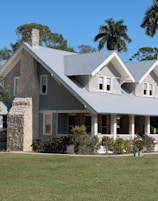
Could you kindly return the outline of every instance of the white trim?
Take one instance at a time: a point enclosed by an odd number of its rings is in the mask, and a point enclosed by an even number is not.
[[[148,97],[153,97],[154,95],[154,83],[152,83],[144,82],[143,85],[143,96]],[[151,89],[152,93],[150,96],[150,94],[150,84],[152,87],[152,91]],[[144,87],[146,84],[146,94],[144,94],[145,87]]]
[[[50,112],[44,112],[43,115],[43,135],[50,135],[48,136],[52,135],[52,113]],[[46,116],[49,115],[50,117],[50,129],[49,127],[50,131],[48,134],[46,131]]]
[[[87,113],[92,114],[87,110],[40,110],[39,113],[45,113],[49,112],[54,113],[69,113],[67,114],[72,113],[70,114],[76,113],[74,114],[79,113]]]
[[[47,95],[48,89],[48,75],[47,74],[43,74],[41,75],[40,76],[40,95]],[[44,87],[43,82],[43,78],[45,78],[45,83],[46,81],[45,85],[46,89],[45,87],[45,93],[43,90],[43,85]]]

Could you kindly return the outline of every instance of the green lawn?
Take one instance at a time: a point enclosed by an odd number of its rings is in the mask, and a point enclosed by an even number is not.
[[[157,201],[158,199],[158,155],[154,155],[137,157],[130,156],[122,157],[85,157],[77,156],[77,157],[65,155],[47,155],[0,153],[0,201]]]

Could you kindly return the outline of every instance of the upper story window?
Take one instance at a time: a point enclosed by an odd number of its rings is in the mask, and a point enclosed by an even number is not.
[[[48,83],[48,79],[47,75],[40,75],[40,94],[43,95],[47,95]]]
[[[111,91],[111,77],[107,77],[106,80],[106,89],[107,91]]]
[[[154,85],[150,83],[144,83],[143,88],[143,94],[146,96],[153,96]]]
[[[103,90],[104,88],[104,77],[103,76],[99,76],[99,90]]]
[[[111,77],[99,76],[98,80],[99,84],[99,90],[102,91],[110,92],[112,89],[112,78]]]
[[[14,77],[14,96],[18,95],[17,94],[17,90],[19,81],[19,77]]]

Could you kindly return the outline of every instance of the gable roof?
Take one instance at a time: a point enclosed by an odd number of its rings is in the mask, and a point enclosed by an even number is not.
[[[85,108],[90,112],[94,114],[101,113],[115,113],[122,114],[149,115],[158,116],[158,100],[154,98],[137,97],[132,94],[129,94],[122,91],[122,95],[117,95],[106,93],[96,93],[87,91],[87,89],[78,85],[71,80],[65,73],[65,57],[73,56],[77,55],[75,53],[67,52],[39,46],[37,47],[30,46],[28,43],[24,43],[12,57],[4,66],[0,71],[0,73],[4,73],[9,72],[9,69],[12,68],[12,64],[15,59],[19,58],[23,49],[24,49],[30,54],[46,69],[47,69],[50,74],[58,81],[71,93],[82,103],[84,108]],[[116,52],[109,55],[109,57],[113,54],[113,63],[119,61],[121,66],[123,63],[120,58],[116,56]],[[124,64],[122,69],[127,68]],[[126,72],[124,69],[123,72]],[[128,69],[127,71],[128,74]]]
[[[125,63],[128,69],[132,74],[137,82],[142,82],[145,78],[151,71],[155,69],[155,73],[157,74],[158,77],[158,72],[157,72],[158,70],[156,70],[156,65],[158,69],[158,61],[156,60],[147,60],[145,61],[133,62]]]
[[[93,76],[98,72],[106,65],[111,62],[115,67],[120,74],[122,78],[125,77],[132,82],[134,82],[134,78],[130,72],[120,58],[116,52],[117,51],[106,51],[108,52],[103,52],[99,53],[99,52],[83,54],[80,54],[65,56],[64,62],[65,61],[64,65],[65,69],[65,74],[68,76],[84,75],[88,75]]]

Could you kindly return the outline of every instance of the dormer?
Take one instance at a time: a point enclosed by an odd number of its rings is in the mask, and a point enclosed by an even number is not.
[[[100,93],[101,92],[108,93],[121,94],[121,85],[125,82],[134,82],[134,79],[120,58],[115,51],[108,51],[106,52],[96,53],[80,54],[68,56],[65,56],[64,60],[65,62],[65,72],[66,76],[67,76],[72,79],[72,78],[79,83],[89,91],[92,92],[96,92]]]
[[[158,61],[156,60],[150,60],[148,61],[143,61],[127,63],[127,66],[135,78],[136,81],[135,86],[133,89],[133,94],[135,94],[137,96],[143,97],[158,98]]]

